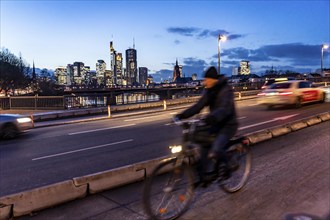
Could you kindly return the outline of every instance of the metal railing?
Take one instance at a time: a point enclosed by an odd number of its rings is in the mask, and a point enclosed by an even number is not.
[[[0,98],[0,108],[3,109],[33,109],[37,110],[37,109],[41,110],[41,109],[45,110],[50,109],[65,109],[64,98],[64,96],[14,96],[12,97],[8,97]]]

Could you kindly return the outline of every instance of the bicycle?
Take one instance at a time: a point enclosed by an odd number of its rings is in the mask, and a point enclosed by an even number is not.
[[[202,121],[193,119],[185,121],[174,121],[175,124],[179,125],[183,128],[182,133],[183,140],[182,145],[170,146],[172,156],[161,161],[150,174],[144,186],[143,193],[143,202],[145,213],[152,219],[161,220],[175,219],[182,215],[188,208],[193,198],[195,187],[195,178],[197,175],[196,171],[193,167],[198,160],[198,148],[201,145],[193,142],[193,135],[196,128]],[[220,187],[227,193],[233,193],[238,191],[246,184],[251,170],[252,162],[252,155],[249,146],[247,137],[242,136],[231,140],[227,145],[227,157],[229,161],[229,167],[231,171],[231,178],[224,180],[221,175],[217,171],[210,184],[214,182],[218,182]],[[213,160],[213,165],[218,171],[218,161]]]

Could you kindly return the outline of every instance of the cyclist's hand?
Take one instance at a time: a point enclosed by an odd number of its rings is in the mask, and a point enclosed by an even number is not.
[[[181,123],[182,118],[181,114],[177,114],[179,115],[175,115],[172,119],[174,123],[178,125],[182,123],[182,121]]]

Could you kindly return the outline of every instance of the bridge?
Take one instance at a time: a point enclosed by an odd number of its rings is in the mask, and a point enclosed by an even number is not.
[[[160,100],[171,99],[176,95],[187,96],[192,95],[201,94],[203,87],[201,86],[188,86],[172,87],[150,86],[148,87],[115,87],[111,88],[93,89],[74,89],[65,91],[66,96],[67,95],[73,95],[71,94],[80,95],[91,95],[95,94],[102,95],[110,95],[110,97],[114,97],[123,94],[142,94],[146,95],[155,94],[159,96]]]

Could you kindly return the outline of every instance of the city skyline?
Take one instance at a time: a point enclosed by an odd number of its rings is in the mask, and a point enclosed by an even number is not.
[[[163,77],[172,75],[176,60],[183,66],[183,74],[190,76],[196,72],[200,78],[204,69],[210,65],[217,66],[218,34],[225,34],[229,40],[221,43],[221,73],[231,75],[233,67],[238,67],[241,60],[249,60],[251,65],[251,73],[259,73],[271,68],[304,72],[312,72],[320,68],[321,58],[321,45],[330,43],[329,19],[329,1],[183,1],[41,1],[5,1],[1,0],[1,47],[7,48],[17,56],[20,52],[23,58],[32,66],[33,60],[38,68],[54,69],[77,61],[82,62],[95,71],[97,60],[104,60],[110,70],[110,57],[109,44],[112,40],[117,52],[124,54],[127,49],[132,48],[134,43],[137,51],[137,67],[148,67],[149,73]],[[323,68],[330,68],[329,49],[324,51]]]

